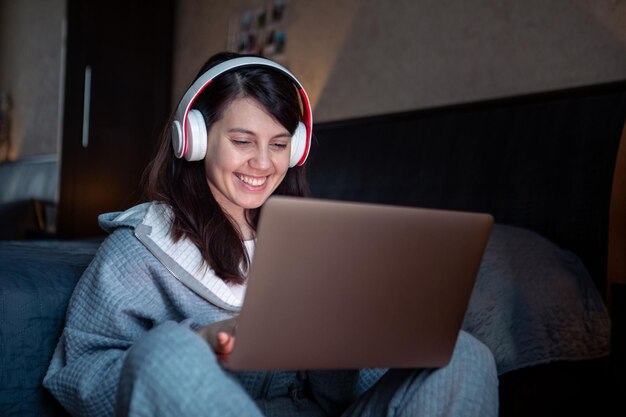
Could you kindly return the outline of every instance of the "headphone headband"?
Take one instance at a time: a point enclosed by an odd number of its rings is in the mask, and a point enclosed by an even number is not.
[[[302,85],[294,75],[284,67],[268,59],[257,57],[238,57],[223,62],[212,67],[198,78],[187,91],[178,105],[175,114],[172,131],[174,151],[177,157],[180,158],[186,154],[189,143],[188,120],[190,111],[196,99],[202,92],[215,78],[224,73],[238,68],[254,66],[266,67],[275,69],[289,77],[296,86],[300,95],[303,106],[303,122],[306,129],[306,136],[305,145],[302,156],[295,165],[301,166],[306,161],[310,148],[312,132],[312,113],[309,99],[307,94]]]

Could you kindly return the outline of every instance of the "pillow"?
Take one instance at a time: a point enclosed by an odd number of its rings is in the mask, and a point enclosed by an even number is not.
[[[610,320],[606,307],[589,274],[579,258],[572,253],[562,249],[537,233],[521,228],[499,224],[494,224],[483,258],[465,318],[463,328],[487,345],[495,356],[499,375],[516,369],[559,360],[574,360],[598,358],[610,354]]]

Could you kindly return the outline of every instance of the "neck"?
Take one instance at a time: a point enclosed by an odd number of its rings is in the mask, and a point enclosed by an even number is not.
[[[245,218],[244,218],[242,223],[238,222],[237,221],[237,226],[240,232],[243,239],[244,240],[249,240],[254,238],[254,232],[250,226],[245,220]]]
[[[254,231],[248,223],[246,219],[246,212],[243,208],[242,210],[237,210],[237,213],[229,213],[234,227],[239,231],[241,235],[243,240],[249,240],[254,238]]]

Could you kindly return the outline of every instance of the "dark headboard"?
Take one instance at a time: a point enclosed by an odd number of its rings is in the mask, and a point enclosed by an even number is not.
[[[607,269],[607,248],[612,181],[618,146],[626,118],[626,81],[585,88],[387,115],[318,124],[315,128],[315,138],[308,166],[313,197],[485,212],[493,214],[496,222],[523,227],[534,230],[581,257],[601,292],[605,294]]]

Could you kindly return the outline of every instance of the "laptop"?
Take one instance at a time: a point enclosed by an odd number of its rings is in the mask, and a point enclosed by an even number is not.
[[[239,317],[214,324],[214,331],[224,330],[235,334],[235,348],[222,365],[235,371],[268,370],[442,367],[449,362],[460,330],[493,221],[490,214],[405,207],[376,204],[273,196],[265,204],[259,221],[255,253],[248,276],[248,287]]]

